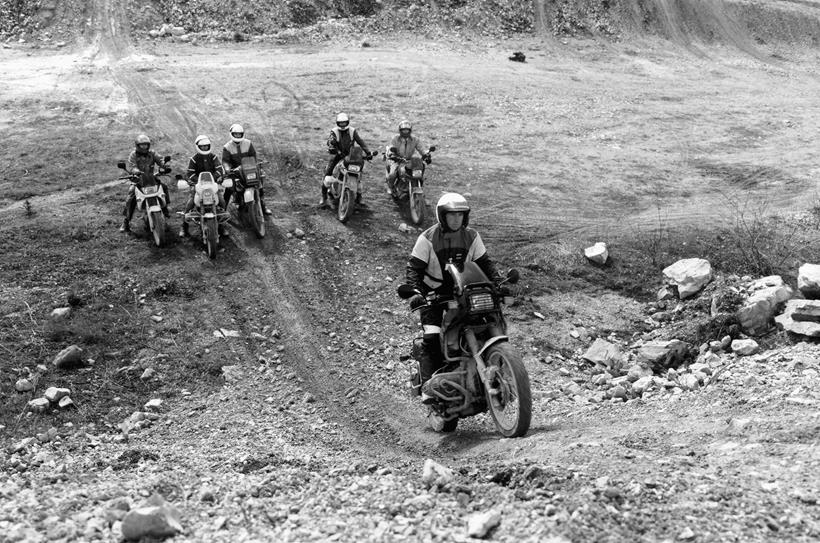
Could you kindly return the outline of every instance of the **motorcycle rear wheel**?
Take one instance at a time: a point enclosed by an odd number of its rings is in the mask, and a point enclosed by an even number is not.
[[[352,192],[349,188],[344,188],[340,196],[337,211],[338,220],[344,224],[353,214],[354,203],[353,199]]]
[[[495,369],[495,374],[490,383],[488,388],[496,390],[496,394],[487,393],[487,400],[488,406],[497,428],[504,437],[520,437],[526,434],[530,426],[532,406],[530,383],[529,378],[521,357],[509,343],[496,343],[486,349],[484,356],[488,369]]]
[[[216,219],[207,220],[205,227],[205,239],[208,257],[211,259],[215,259],[217,254],[218,246],[218,228]]]
[[[418,225],[423,222],[425,214],[425,202],[423,193],[417,192],[411,192],[409,202],[411,220],[414,224]]]
[[[158,247],[162,247],[165,242],[165,218],[161,211],[155,211],[151,213],[150,223],[152,226],[152,233],[155,245]]]

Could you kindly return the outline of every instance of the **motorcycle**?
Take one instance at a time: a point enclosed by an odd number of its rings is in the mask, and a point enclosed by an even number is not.
[[[357,196],[361,192],[364,161],[368,161],[378,154],[378,150],[368,154],[364,153],[360,147],[353,147],[348,154],[337,166],[328,189],[328,193],[333,200],[337,213],[337,219],[344,224],[353,214],[356,204],[359,203]]]
[[[502,306],[513,301],[504,287],[496,288],[475,262],[467,262],[461,267],[449,262],[444,271],[452,277],[454,288],[452,296],[442,296],[430,292],[417,307],[410,307],[414,311],[426,306],[442,304],[444,308],[440,336],[444,367],[436,371],[425,386],[425,391],[434,397],[429,406],[428,419],[436,432],[454,432],[459,419],[490,411],[496,427],[504,437],[522,437],[530,427],[532,404],[529,377],[520,355],[509,342]],[[404,284],[398,288],[398,294],[404,300],[421,293],[412,286]],[[411,389],[414,395],[421,395],[420,369],[411,377]],[[519,271],[512,269],[502,283],[516,284],[519,278]],[[421,349],[420,338],[415,338],[414,349]]]
[[[198,175],[197,183],[193,186],[195,191],[194,202],[194,210],[187,212],[179,212],[186,224],[194,224],[198,226],[209,258],[213,260],[216,256],[219,244],[219,226],[227,222],[229,218],[229,213],[220,210],[218,193],[220,189],[211,172],[203,172]],[[178,186],[181,190],[189,185],[181,175],[177,175]]]
[[[259,167],[263,162],[258,163],[254,157],[246,157],[241,160],[241,165],[227,172],[223,185],[227,190],[236,184],[237,190],[243,195],[237,209],[240,222],[250,227],[258,238],[264,238],[266,231],[266,227],[259,194],[262,182],[262,176]],[[226,202],[226,206],[231,203]]]
[[[430,164],[432,159],[429,154],[437,149],[433,145],[425,157],[412,156],[409,160],[397,154],[397,149],[393,147],[389,148],[386,156],[391,160],[399,163],[395,183],[390,189],[394,199],[400,202],[407,200],[411,221],[418,226],[424,221],[426,206],[423,187],[424,163]]]
[[[147,172],[136,174],[129,173],[125,162],[120,160],[117,164],[119,169],[126,171],[127,175],[117,178],[121,180],[128,180],[135,186],[136,209],[142,213],[142,218],[145,228],[151,232],[155,245],[161,248],[165,243],[166,220],[162,211],[166,203],[166,197],[161,185],[152,174]],[[171,169],[166,165],[159,169],[158,175],[162,176],[170,173]],[[164,165],[171,161],[171,156],[164,156]]]

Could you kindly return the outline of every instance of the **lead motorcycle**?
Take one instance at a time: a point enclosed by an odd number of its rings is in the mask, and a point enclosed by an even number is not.
[[[157,176],[147,172],[136,174],[128,172],[126,162],[122,161],[117,162],[118,168],[126,171],[127,175],[117,178],[121,180],[128,180],[135,186],[136,208],[141,214],[144,226],[152,235],[156,247],[162,247],[165,243],[166,220],[162,210],[166,205],[166,197],[163,189],[157,178],[170,173],[171,169],[167,164],[171,160],[171,156],[164,156],[164,166],[160,168]]]
[[[496,288],[475,262],[467,262],[460,268],[451,262],[446,265],[445,272],[452,278],[454,286],[453,295],[445,298],[432,292],[425,297],[425,304],[410,308],[415,311],[426,305],[444,304],[440,341],[445,366],[436,372],[424,388],[435,398],[429,406],[428,418],[434,430],[441,432],[455,431],[459,419],[490,411],[498,431],[505,437],[522,437],[530,427],[532,404],[529,377],[520,355],[509,342],[502,306],[511,300],[502,289]],[[404,300],[420,294],[412,285],[400,285],[398,295]],[[416,396],[421,394],[420,374],[418,370],[411,379],[411,389]],[[519,278],[518,270],[510,270],[503,283],[516,284]],[[420,349],[421,338],[414,339],[414,349]]]
[[[392,197],[398,202],[406,202],[408,207],[411,220],[414,224],[419,225],[424,221],[426,210],[426,204],[424,196],[424,179],[425,163],[430,164],[432,159],[429,154],[436,150],[436,146],[432,146],[424,158],[414,155],[409,160],[397,154],[397,150],[394,146],[388,149],[388,159],[399,163],[395,184],[390,188]]]
[[[200,231],[203,243],[206,248],[207,254],[210,259],[216,258],[219,245],[219,226],[225,224],[229,218],[229,214],[219,208],[219,196],[220,187],[210,172],[203,172],[198,175],[197,181],[194,187],[195,192],[194,199],[194,209],[187,213],[179,212],[186,223],[197,225]],[[177,175],[177,184],[181,190],[188,185],[181,175]]]
[[[363,169],[365,160],[369,161],[378,154],[378,150],[368,154],[356,145],[350,151],[346,157],[337,165],[328,188],[328,194],[332,199],[337,211],[337,219],[344,224],[352,215],[359,201],[357,197],[361,192]]]
[[[235,185],[241,196],[241,200],[237,207],[240,223],[245,224],[251,228],[259,239],[264,238],[266,231],[265,220],[261,205],[260,190],[262,183],[262,175],[259,167],[262,163],[257,163],[255,157],[246,157],[241,160],[241,165],[227,172],[223,185],[227,189]],[[230,201],[225,203],[230,206]]]

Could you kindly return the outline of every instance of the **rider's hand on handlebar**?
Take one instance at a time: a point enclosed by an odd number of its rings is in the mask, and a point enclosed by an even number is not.
[[[427,164],[430,164],[432,160],[431,157],[431,155],[429,153],[422,156],[423,161]]]
[[[414,310],[427,305],[427,301],[424,296],[420,294],[416,294],[410,298],[409,302],[410,310]]]
[[[511,291],[509,287],[505,285],[502,285],[497,287],[497,292],[501,297],[511,296]]]

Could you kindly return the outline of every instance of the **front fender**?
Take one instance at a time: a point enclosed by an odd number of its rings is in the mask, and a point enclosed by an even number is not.
[[[501,342],[505,342],[509,341],[509,337],[505,335],[501,335],[493,337],[483,344],[477,355],[483,358],[483,354],[487,348],[494,344]]]

